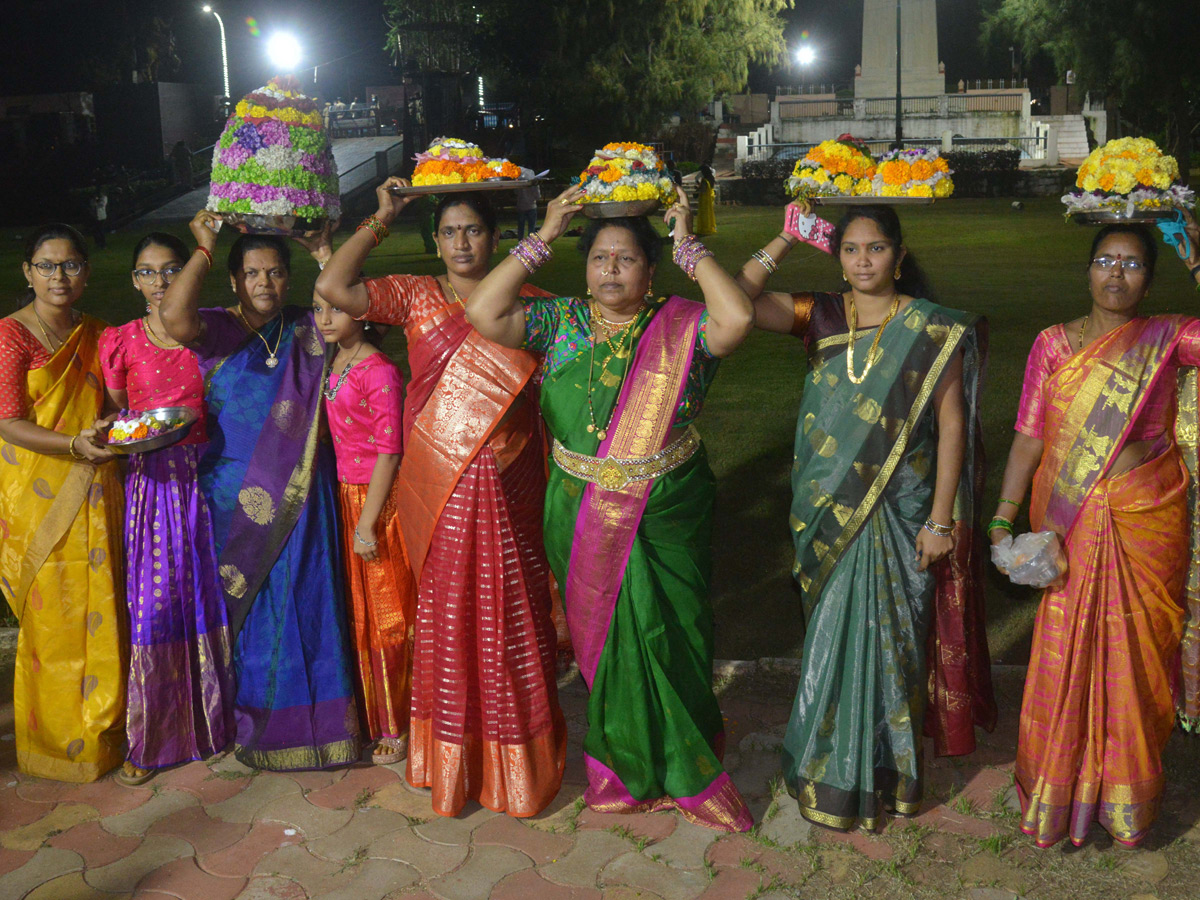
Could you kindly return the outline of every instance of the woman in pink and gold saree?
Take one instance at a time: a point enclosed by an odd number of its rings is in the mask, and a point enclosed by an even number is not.
[[[1195,457],[1195,375],[1180,377],[1181,368],[1200,365],[1200,320],[1181,315],[1138,316],[1138,307],[1153,278],[1157,250],[1153,234],[1143,226],[1120,225],[1103,228],[1093,242],[1088,275],[1093,305],[1087,315],[1040,333],[1029,356],[1014,440],[989,537],[996,543],[1005,536],[1031,483],[1030,523],[1034,531],[1052,530],[1063,540],[1069,566],[1064,578],[1045,590],[1037,616],[1021,714],[1015,777],[1022,809],[1021,828],[1045,848],[1066,837],[1080,846],[1096,821],[1119,842],[1133,846],[1143,839],[1156,818],[1164,786],[1161,756],[1175,719],[1174,687],[1186,714],[1196,715],[1196,671],[1179,676],[1179,653],[1184,630],[1194,499],[1189,501],[1189,473],[1175,430],[1190,420],[1190,454]]]
[[[35,232],[27,246],[24,270],[31,287],[26,305],[0,322],[0,547],[0,586],[20,625],[15,671],[14,708],[18,766],[23,773],[62,781],[91,782],[123,762],[128,641],[123,596],[118,600],[118,586],[124,584],[121,538],[123,483],[111,453],[97,442],[92,425],[101,414],[105,396],[97,342],[106,323],[75,310],[89,273],[84,239],[69,226],[52,225]]]

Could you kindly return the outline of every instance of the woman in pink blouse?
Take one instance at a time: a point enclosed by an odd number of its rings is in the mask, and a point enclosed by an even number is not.
[[[131,643],[127,714],[128,756],[118,779],[131,784],[144,783],[159,768],[208,757],[224,748],[232,737],[232,687],[231,650],[224,603],[218,584],[210,513],[197,479],[197,464],[208,439],[203,384],[194,353],[166,336],[158,309],[169,284],[178,275],[190,255],[180,239],[166,233],[152,233],[140,241],[133,252],[132,284],[147,313],[119,327],[109,327],[100,337],[100,358],[110,406],[139,412],[162,407],[188,407],[200,416],[184,440],[168,448],[130,455],[126,486],[126,587]]]
[[[993,543],[1004,539],[1031,484],[1030,522],[1033,530],[1053,530],[1063,539],[1068,559],[1066,578],[1046,590],[1038,611],[1021,713],[1016,775],[1024,830],[1044,848],[1067,836],[1079,846],[1096,820],[1121,843],[1138,844],[1156,819],[1164,785],[1161,755],[1176,715],[1171,692],[1182,638],[1185,664],[1180,710],[1185,722],[1196,723],[1199,644],[1195,633],[1184,637],[1184,586],[1197,532],[1188,500],[1188,468],[1175,436],[1188,417],[1193,437],[1187,450],[1195,461],[1196,372],[1180,381],[1179,368],[1200,366],[1200,320],[1185,315],[1140,316],[1138,308],[1153,280],[1157,251],[1155,235],[1143,225],[1104,227],[1094,239],[1087,272],[1092,302],[1087,315],[1042,331],[1028,360],[1015,437],[1006,468],[998,508],[989,530]],[[1199,233],[1191,222],[1192,254],[1186,261],[1194,278],[1200,275]]]
[[[403,377],[398,367],[376,346],[381,334],[378,326],[352,318],[314,294],[315,321],[327,345],[337,348],[323,393],[336,454],[348,612],[358,665],[357,692],[371,738],[377,741],[372,760],[378,765],[396,763],[407,755],[411,695],[413,631],[416,605],[416,585],[402,539],[397,509],[396,476],[402,456]]]

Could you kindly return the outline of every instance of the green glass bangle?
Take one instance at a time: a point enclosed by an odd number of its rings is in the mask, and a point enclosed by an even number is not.
[[[1000,503],[1005,503],[1013,505],[1019,509],[1021,505],[1020,501],[1016,501],[1002,497],[997,501]]]
[[[1014,533],[1013,523],[998,517],[992,520],[989,524],[987,530],[990,534],[990,531],[998,528],[1006,531],[1012,534]]]

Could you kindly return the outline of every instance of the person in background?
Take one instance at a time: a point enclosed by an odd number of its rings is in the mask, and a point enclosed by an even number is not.
[[[519,240],[536,230],[537,224],[537,205],[539,200],[540,192],[538,185],[534,184],[529,186],[520,188],[516,192],[515,204],[517,215],[517,232]],[[520,178],[532,180],[536,174],[532,169],[525,167],[520,167]]]
[[[108,198],[104,190],[100,187],[89,201],[89,211],[90,215],[89,224],[96,246],[100,249],[106,249],[106,229]]]
[[[696,235],[708,235],[716,232],[715,213],[715,189],[716,183],[714,171],[708,163],[701,165],[697,176],[698,194],[698,210],[696,224]]]

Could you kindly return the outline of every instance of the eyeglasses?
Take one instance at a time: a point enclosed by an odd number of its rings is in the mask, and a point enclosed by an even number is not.
[[[133,274],[141,284],[149,286],[153,284],[160,275],[165,285],[169,285],[182,270],[182,266],[168,266],[160,270],[156,270],[148,268],[141,268],[133,270]]]
[[[1105,271],[1109,271],[1115,267],[1119,267],[1122,271],[1135,272],[1141,272],[1147,268],[1145,264],[1136,260],[1108,257],[1106,255],[1092,259],[1091,264]]]
[[[61,267],[65,276],[70,277],[76,277],[82,273],[85,263],[73,259],[69,259],[60,263],[52,263],[48,261],[40,261],[32,264],[32,267],[42,276],[48,279],[52,277],[57,269]]]

